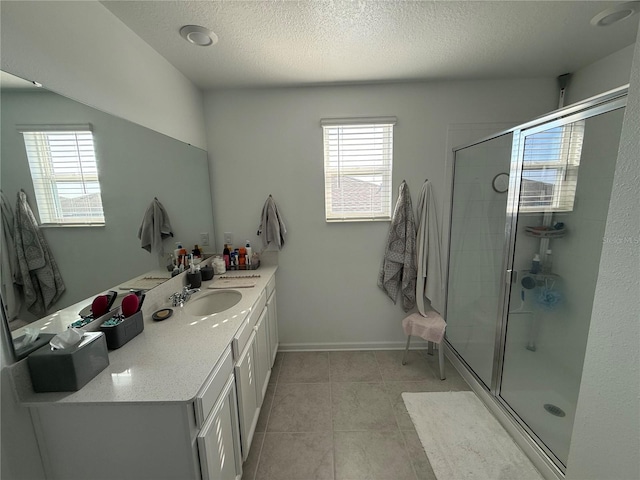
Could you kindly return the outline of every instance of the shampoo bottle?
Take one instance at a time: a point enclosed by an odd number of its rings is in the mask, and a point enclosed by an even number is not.
[[[532,261],[530,273],[535,274],[541,273],[540,272],[540,259],[539,254],[535,254]]]
[[[228,269],[230,266],[230,252],[227,246],[227,244],[224,245],[223,255],[225,266]]]

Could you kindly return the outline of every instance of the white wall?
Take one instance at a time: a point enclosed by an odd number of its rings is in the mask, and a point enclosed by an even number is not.
[[[627,480],[640,478],[640,359],[638,346],[640,342],[640,217],[640,166],[638,162],[640,149],[640,37],[636,42],[631,72],[630,89],[620,145],[607,221],[585,359],[567,472],[567,480],[607,479]]]
[[[565,105],[576,103],[585,99],[599,94],[620,86],[627,84],[629,80],[635,44],[628,46],[574,72],[567,88],[567,93],[565,101]]]
[[[287,243],[279,256],[278,297],[281,346],[291,348],[400,346],[405,339],[399,322],[405,315],[399,304],[394,306],[376,284],[389,224],[380,222],[328,224],[324,218],[322,131],[319,122],[322,117],[395,115],[399,119],[394,134],[394,202],[400,182],[406,179],[415,202],[423,181],[428,178],[432,181],[439,210],[450,193],[446,180],[447,134],[449,124],[511,122],[515,124],[551,110],[557,98],[555,79],[532,79],[526,80],[347,86],[209,92],[205,96],[205,110],[214,202],[214,226],[219,247],[223,242],[223,232],[234,232],[236,245],[250,238],[258,246],[256,232],[263,203],[269,194],[273,195],[285,218],[290,233]]]
[[[51,90],[102,110],[127,119],[201,148],[206,147],[203,123],[202,93],[183,75],[97,1],[85,1],[17,2],[7,1],[0,2],[1,68],[5,71],[29,80],[36,80]]]

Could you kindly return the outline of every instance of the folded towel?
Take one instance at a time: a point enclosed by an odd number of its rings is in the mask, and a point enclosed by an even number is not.
[[[444,291],[440,243],[434,198],[432,192],[431,182],[427,181],[423,184],[420,194],[417,207],[418,218],[417,237],[417,267],[416,298],[419,312],[424,315],[428,311],[425,306],[425,296],[430,302],[432,308],[438,312],[444,312]]]
[[[0,205],[2,220],[2,227],[0,241],[0,250],[1,262],[0,266],[1,292],[7,320],[11,321],[18,316],[22,302],[19,289],[15,280],[20,278],[20,272],[17,254],[15,247],[14,236],[14,216],[12,208],[4,193],[0,192]]]
[[[440,344],[445,335],[446,324],[443,318],[435,311],[429,311],[424,316],[419,313],[412,314],[405,318],[402,323],[404,331],[406,335],[419,336],[425,340]]]
[[[257,233],[260,237],[265,248],[272,242],[281,250],[284,245],[287,232],[284,222],[275,202],[270,194],[263,207],[261,215],[261,222]]]
[[[23,287],[24,302],[30,312],[40,316],[46,314],[49,307],[57,301],[65,290],[65,286],[55,261],[50,251],[47,243],[38,225],[34,215],[27,201],[26,195],[22,190],[18,195],[14,218],[15,232],[15,245],[19,267],[19,279],[17,283]]]
[[[138,237],[141,241],[141,248],[151,252],[156,252],[160,256],[164,255],[163,239],[173,236],[172,228],[170,222],[169,217],[164,207],[155,197],[146,211],[139,229]]]
[[[402,301],[402,308],[406,312],[415,306],[416,284],[416,234],[415,223],[410,195],[407,184],[404,180],[399,188],[399,196],[394,211],[389,231],[383,260],[378,277],[378,286],[383,289],[395,304],[399,288],[401,283]]]

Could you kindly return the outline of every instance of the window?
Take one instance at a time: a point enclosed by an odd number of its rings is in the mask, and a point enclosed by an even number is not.
[[[567,212],[573,209],[584,134],[584,121],[580,121],[561,126],[530,135],[525,137],[524,155],[520,199],[520,210],[526,212]]]
[[[46,127],[25,127],[20,129],[24,139],[41,225],[105,225],[92,132],[89,126],[48,126]]]
[[[391,219],[391,195],[393,147],[393,127],[396,122],[395,116],[383,118],[333,119],[322,120],[324,144],[325,204],[326,222],[347,221],[375,221]]]

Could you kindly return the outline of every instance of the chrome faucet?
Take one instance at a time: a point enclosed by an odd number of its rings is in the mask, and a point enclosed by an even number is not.
[[[169,297],[169,301],[170,299],[173,307],[181,307],[190,299],[192,294],[201,290],[198,288],[190,289],[190,285],[186,285],[181,292],[177,292],[173,294]]]

